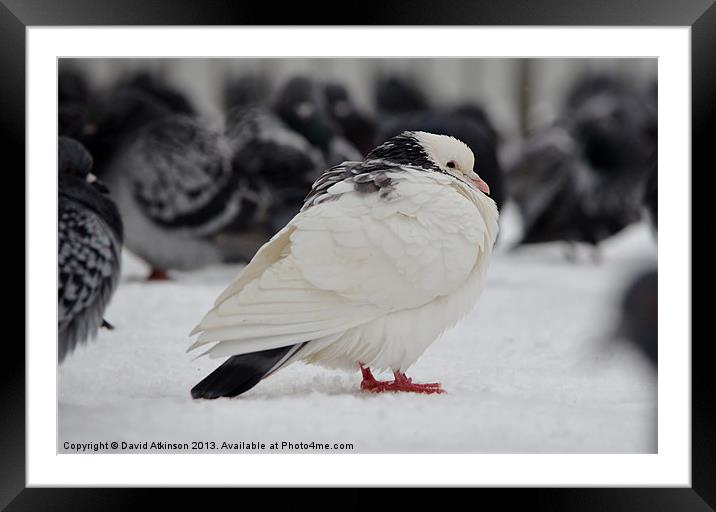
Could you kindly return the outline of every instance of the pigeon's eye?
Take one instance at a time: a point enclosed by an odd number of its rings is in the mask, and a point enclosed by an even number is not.
[[[448,161],[446,165],[448,168],[455,169],[456,167],[456,163],[453,161]]]
[[[314,105],[309,102],[301,102],[296,106],[295,111],[299,118],[305,119],[314,115],[315,109]]]

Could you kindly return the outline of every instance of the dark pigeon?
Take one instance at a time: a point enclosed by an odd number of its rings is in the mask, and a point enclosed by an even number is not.
[[[367,113],[361,110],[356,106],[349,93],[347,88],[341,84],[334,82],[324,85],[324,91],[328,107],[329,114],[334,122],[339,125],[346,138],[360,151],[362,155],[366,155],[372,148],[375,140],[377,126],[375,120]]]
[[[617,334],[623,339],[635,346],[648,359],[655,369],[658,363],[658,272],[654,269],[639,275],[628,287],[623,296],[621,304],[621,317]]]
[[[237,107],[230,110],[226,117],[225,135],[230,149],[231,169],[237,180],[238,213],[231,222],[214,238],[226,262],[245,262],[250,260],[261,245],[286,224],[300,209],[305,195],[314,179],[325,166],[321,152],[299,134],[291,130],[269,109],[262,107]]]
[[[426,95],[415,82],[404,77],[391,75],[382,77],[376,82],[376,106],[378,111],[381,116],[389,116],[411,114],[420,112],[429,109],[430,105]]]
[[[79,345],[94,337],[100,327],[110,325],[102,317],[119,281],[123,229],[122,221],[115,205],[106,194],[106,189],[91,172],[93,163],[90,155],[80,143],[67,137],[60,137],[58,143],[58,355],[60,363]]]
[[[64,65],[60,61],[58,76],[58,134],[80,140],[89,132],[90,103],[92,92],[85,76],[77,69]]]
[[[255,74],[242,74],[242,75],[228,79],[224,85],[223,94],[223,104],[225,111],[229,111],[233,109],[268,105],[270,97],[270,88],[267,80]]]
[[[326,99],[321,88],[317,82],[305,76],[296,76],[285,83],[278,93],[273,106],[274,110],[284,123],[304,137],[322,152],[324,159],[328,165],[334,165],[346,161],[358,160],[362,158],[361,154],[345,137],[341,130],[340,126],[333,121],[329,113]]]
[[[642,218],[642,206],[647,176],[656,154],[655,141],[650,133],[650,115],[644,99],[630,84],[611,76],[589,76],[578,81],[569,95],[561,118],[553,125],[535,132],[527,138],[518,157],[510,166],[508,174],[513,195],[522,212],[525,233],[519,245],[555,241],[583,242],[594,246]]]

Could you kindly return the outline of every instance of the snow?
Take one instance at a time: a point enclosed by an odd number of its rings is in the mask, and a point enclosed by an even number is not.
[[[575,263],[564,259],[564,244],[547,244],[513,252],[498,249],[489,268],[487,283],[476,309],[461,323],[433,344],[408,373],[416,382],[440,381],[448,392],[444,395],[370,394],[359,392],[359,373],[346,373],[297,363],[277,373],[239,398],[197,402],[190,398],[189,389],[221,362],[184,353],[190,342],[188,334],[240,267],[218,266],[191,273],[175,273],[173,282],[143,282],[147,268],[129,253],[125,255],[122,281],[105,315],[116,330],[102,330],[96,339],[74,352],[59,369],[59,452],[74,452],[63,443],[113,442],[216,442],[264,442],[268,452],[291,451],[269,449],[272,442],[352,443],[346,452],[375,453],[638,453],[656,452],[656,374],[638,353],[613,340],[616,310],[623,288],[643,269],[656,265],[656,242],[648,226],[639,223],[604,243],[600,261],[593,261],[584,249]],[[508,211],[503,218],[502,244],[513,236],[517,228]]]

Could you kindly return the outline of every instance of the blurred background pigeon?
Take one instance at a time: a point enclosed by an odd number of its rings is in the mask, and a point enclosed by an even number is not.
[[[331,62],[320,60],[312,73],[295,66],[290,72],[272,72],[274,62],[262,61],[260,66],[224,70],[216,75],[214,96],[201,98],[172,78],[171,66],[136,66],[102,82],[90,82],[81,61],[59,67],[60,133],[77,137],[95,157],[95,173],[102,178],[111,168],[114,180],[123,173],[131,184],[141,177],[153,187],[130,186],[133,192],[122,197],[120,209],[136,203],[138,189],[159,194],[167,177],[152,182],[152,172],[139,171],[126,164],[140,145],[147,154],[160,152],[140,141],[153,125],[155,133],[164,121],[182,116],[208,132],[224,140],[230,170],[215,184],[203,184],[228,203],[210,214],[218,216],[197,232],[194,225],[172,226],[149,215],[146,197],[138,220],[151,221],[150,226],[189,238],[188,261],[166,260],[141,249],[145,235],[133,237],[139,224],[127,218],[127,246],[141,252],[163,277],[163,267],[189,269],[220,261],[244,262],[294,214],[319,170],[347,161],[360,161],[370,148],[405,130],[420,130],[448,134],[466,142],[477,156],[476,168],[491,185],[491,195],[501,209],[513,200],[522,219],[522,234],[516,246],[552,242],[585,243],[594,247],[645,216],[652,220],[656,230],[657,176],[657,86],[654,78],[640,83],[620,72],[588,70],[572,75],[572,85],[556,96],[554,117],[534,116],[519,126],[523,133],[501,129],[508,114],[503,106],[480,100],[472,93],[486,83],[483,77],[452,86],[452,96],[438,95],[418,67],[386,65],[361,75],[351,71],[326,73]],[[534,91],[526,88],[521,99],[530,104]],[[461,66],[451,68],[457,81],[463,70]],[[211,151],[205,162],[217,159],[217,151]],[[217,106],[215,112],[206,112],[209,102]],[[147,170],[155,168],[144,160],[140,165]],[[113,195],[125,189],[112,186]]]
[[[114,158],[122,155],[144,127],[156,121],[178,114],[194,116],[196,112],[190,101],[179,91],[159,78],[146,72],[138,72],[125,77],[115,84],[96,93],[91,100],[82,140],[94,157],[96,174],[102,177]]]
[[[617,331],[617,336],[636,347],[656,369],[658,362],[658,274],[656,269],[651,269],[637,276],[626,289],[622,298],[620,319]]]
[[[576,142],[567,130],[558,125],[533,134],[523,145],[518,159],[511,164],[508,175],[512,194],[520,209],[522,216],[522,237],[518,245],[548,242],[557,240],[572,241],[587,239],[597,241],[589,229],[579,204],[580,188],[586,188],[590,180],[589,171],[581,159]]]
[[[92,158],[85,148],[76,140],[61,136],[58,141],[58,355],[60,362],[80,344],[93,337],[101,325],[111,327],[103,318],[105,309],[118,284],[120,267],[122,236],[122,222],[116,206],[106,195],[106,189],[92,173]]]
[[[644,190],[644,197],[643,199],[649,221],[656,233],[658,226],[658,175],[656,162],[654,162],[648,172]]]
[[[196,115],[196,109],[184,94],[177,89],[171,86],[164,80],[160,80],[157,75],[146,72],[140,72],[130,77],[126,82],[120,85],[134,91],[143,93],[173,113],[178,114],[185,114],[191,116]]]
[[[595,246],[641,218],[644,190],[647,176],[655,154],[655,142],[650,133],[650,118],[645,98],[625,81],[610,75],[585,76],[575,84],[568,96],[561,117],[552,125],[535,131],[527,138],[518,157],[511,163],[508,175],[513,195],[523,215],[523,235],[520,245],[554,241],[583,242]]]
[[[58,73],[58,135],[80,139],[87,134],[90,111],[90,102],[93,95],[85,75],[78,69],[73,67],[61,67]]]
[[[496,146],[501,142],[501,137],[484,107],[474,102],[463,102],[452,108],[452,112],[464,118],[467,118],[481,126],[483,130],[487,135],[492,144]]]
[[[205,126],[198,120],[181,113],[155,121],[143,127],[106,171],[106,179],[125,221],[126,247],[151,265],[150,279],[166,279],[168,269],[189,270],[222,261],[222,255],[210,238],[231,222],[240,210],[236,175],[231,170],[229,160],[230,152],[227,142],[221,133]]]
[[[646,98],[627,82],[613,75],[588,75],[577,82],[568,97],[567,106],[562,118],[570,120],[571,130],[581,147],[582,153],[590,166],[598,173],[608,176],[632,175],[642,177],[645,170],[645,165],[655,148],[650,132],[652,120]]]
[[[426,110],[430,107],[427,97],[418,84],[418,80],[412,80],[406,77],[394,75],[389,75],[379,78],[376,84],[376,107],[379,114],[383,117],[410,114],[419,112]]]
[[[231,77],[224,83],[223,92],[223,106],[225,111],[229,111],[236,108],[244,108],[256,106],[264,106],[268,105],[270,96],[270,85],[266,79],[254,73],[250,73]]]
[[[358,108],[352,98],[346,86],[336,82],[331,82],[323,86],[329,114],[334,122],[338,125],[347,139],[365,156],[374,146],[377,126],[373,117],[368,113]]]
[[[326,166],[320,151],[299,134],[290,130],[270,109],[259,107],[231,109],[227,115],[225,131],[231,154],[231,168],[237,181],[239,204],[239,212],[217,239],[229,261],[248,261],[262,243],[279,230],[300,210],[307,190]]]
[[[344,136],[339,125],[334,122],[329,113],[327,101],[319,84],[315,81],[305,76],[295,76],[287,81],[280,89],[274,104],[274,110],[283,121],[293,130],[299,133],[322,152],[327,165],[331,166],[347,161],[358,161],[362,159],[362,155]]]
[[[648,117],[647,128],[649,139],[653,149],[651,154],[649,160],[644,197],[644,202],[647,212],[648,218],[655,232],[657,231],[658,215],[658,86],[655,80],[648,85],[646,96],[646,103],[648,110]]]

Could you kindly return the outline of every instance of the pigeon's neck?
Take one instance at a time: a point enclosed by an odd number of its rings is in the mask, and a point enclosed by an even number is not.
[[[430,157],[428,153],[420,142],[413,135],[405,134],[393,138],[376,148],[367,155],[366,160],[383,160],[398,165],[404,165],[429,169],[439,169]]]

